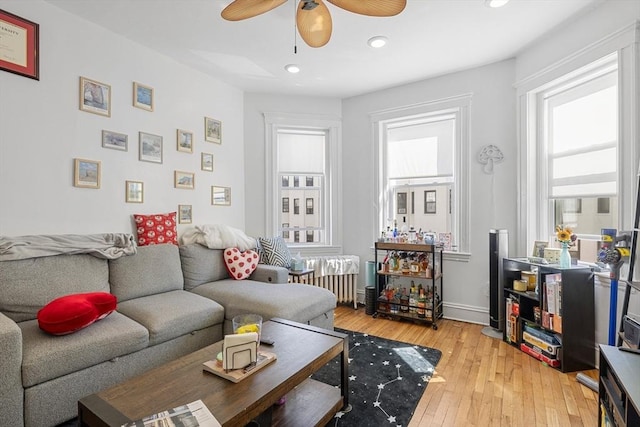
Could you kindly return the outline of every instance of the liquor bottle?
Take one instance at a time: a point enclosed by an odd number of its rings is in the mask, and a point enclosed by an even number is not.
[[[388,312],[389,310],[388,300],[387,298],[384,290],[382,290],[380,295],[378,299],[378,311],[381,312]]]
[[[406,288],[402,288],[401,300],[401,304],[400,309],[403,313],[408,313],[409,311],[409,295],[407,294],[407,290]]]
[[[417,297],[416,288],[413,280],[411,282],[409,300],[409,312],[412,313],[416,313]]]
[[[417,305],[417,316],[420,318],[424,318],[425,316],[426,300],[425,296],[424,291],[421,287],[419,291],[419,295]]]

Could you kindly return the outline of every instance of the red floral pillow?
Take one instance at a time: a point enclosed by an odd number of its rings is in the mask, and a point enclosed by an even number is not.
[[[223,256],[225,265],[230,275],[233,279],[240,280],[244,279],[250,276],[252,272],[256,269],[259,261],[259,257],[258,253],[252,250],[248,250],[242,253],[238,248],[229,248],[224,251]]]
[[[38,311],[37,316],[39,327],[44,331],[54,335],[63,335],[75,332],[90,325],[96,321],[102,319],[107,316],[116,309],[117,300],[114,295],[104,292],[94,292],[92,293],[87,293],[68,295],[53,300]]]
[[[150,215],[134,214],[134,218],[136,223],[138,240],[138,246],[143,246],[159,244],[173,244],[178,245],[176,223],[176,212],[164,214],[158,214]]]

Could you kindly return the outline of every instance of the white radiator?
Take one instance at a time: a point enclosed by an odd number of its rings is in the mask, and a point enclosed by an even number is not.
[[[306,283],[329,290],[336,296],[338,303],[353,303],[355,309],[357,306],[357,289],[359,265],[359,257],[350,255],[340,255],[336,256],[305,257],[305,268],[314,270],[314,273],[299,278],[301,283]]]

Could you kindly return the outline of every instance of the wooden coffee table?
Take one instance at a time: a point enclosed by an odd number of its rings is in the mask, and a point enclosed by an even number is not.
[[[202,363],[214,359],[223,346],[221,341],[154,369],[132,379],[108,389],[81,399],[79,403],[79,420],[81,426],[118,426],[169,409],[201,399],[223,426],[243,426],[260,416],[262,426],[265,422],[280,426],[323,426],[343,407],[348,407],[348,335],[281,319],[273,319],[263,324],[263,335],[271,337],[275,342],[275,346],[262,346],[263,350],[277,354],[277,360],[237,384],[202,370]],[[308,378],[337,355],[341,356],[341,389]],[[287,399],[285,404],[272,410],[274,404],[285,394]]]

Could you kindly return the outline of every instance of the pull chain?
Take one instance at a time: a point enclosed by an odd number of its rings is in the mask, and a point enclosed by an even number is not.
[[[293,0],[294,10],[294,54],[297,54],[297,28],[296,15],[297,9],[296,4],[296,0]]]

